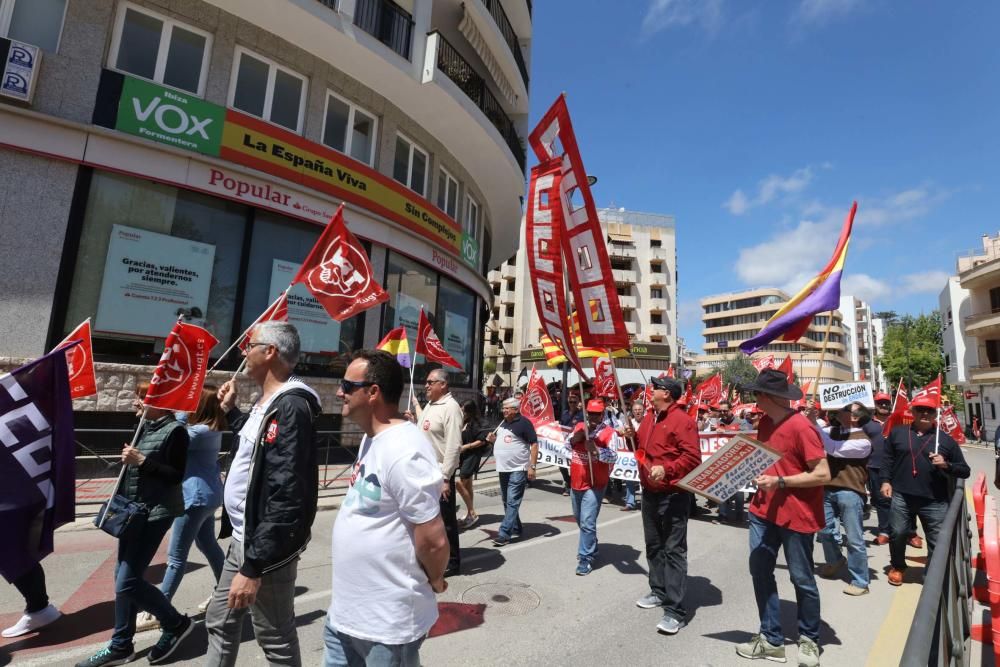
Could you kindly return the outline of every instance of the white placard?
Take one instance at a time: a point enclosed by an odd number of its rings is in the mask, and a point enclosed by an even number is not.
[[[842,408],[855,402],[859,402],[866,407],[873,408],[874,404],[872,385],[870,382],[855,382],[851,383],[819,384],[820,409],[826,410]]]
[[[728,439],[709,459],[704,461],[676,485],[704,496],[716,502],[722,503],[739,491],[744,490],[755,478],[781,458],[781,454],[758,441],[741,434],[736,434]]]
[[[288,296],[288,321],[295,326],[299,334],[301,351],[309,353],[333,355],[339,353],[340,345],[341,323],[333,320],[320,304],[302,284],[297,284],[290,289]],[[301,264],[278,259],[272,261],[272,270],[268,303],[273,303],[281,292],[287,287],[298,271]]]
[[[469,366],[469,346],[467,338],[468,326],[468,318],[462,315],[445,310],[445,328],[442,342],[445,349],[452,357],[463,366],[459,369],[447,366],[443,367],[448,372],[464,373]]]
[[[95,330],[153,337],[166,337],[182,310],[194,314],[188,321],[203,325],[207,310],[216,246],[117,224],[112,227],[95,324]]]

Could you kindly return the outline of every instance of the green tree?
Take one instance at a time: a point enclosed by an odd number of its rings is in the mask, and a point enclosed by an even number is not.
[[[940,314],[935,311],[927,315],[920,315],[916,317],[905,315],[892,322],[887,328],[879,362],[885,373],[886,379],[890,386],[895,386],[900,378],[906,382],[910,390],[918,389],[935,379],[945,368],[942,346]]]
[[[736,356],[720,364],[717,368],[721,372],[723,384],[731,386],[734,390],[739,385],[745,385],[750,383],[758,376],[758,372],[748,357],[741,353]]]
[[[488,376],[495,373],[497,365],[495,359],[486,359],[483,365],[484,376]]]

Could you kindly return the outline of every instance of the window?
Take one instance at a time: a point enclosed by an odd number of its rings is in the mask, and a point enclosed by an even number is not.
[[[384,308],[380,338],[394,328],[405,325],[408,334],[410,352],[415,355],[415,338],[419,321],[419,314],[422,306],[431,323],[436,325],[433,308],[437,302],[437,274],[431,269],[391,250],[388,254],[386,278],[383,284],[390,297]],[[426,378],[426,375],[436,364],[423,363],[423,357],[419,356],[420,362],[415,364],[414,382],[420,386]],[[435,327],[435,332],[443,339],[440,325]]]
[[[426,194],[426,175],[428,163],[428,154],[401,135],[397,135],[396,140],[393,174],[394,179],[413,190],[422,196]]]
[[[0,36],[38,46],[43,50],[52,53],[57,51],[66,9],[67,0],[0,0]]]
[[[207,33],[156,13],[127,4],[122,6],[117,18],[109,59],[111,68],[199,95],[203,94],[207,75],[211,36]]]
[[[658,313],[651,313],[650,316],[651,320],[651,324],[662,324],[662,314]]]
[[[328,91],[322,142],[328,146],[370,166],[374,165],[377,123],[374,116]]]
[[[662,243],[661,239],[651,239],[650,242],[650,247],[662,247]]]
[[[658,299],[663,298],[663,293],[662,288],[650,288],[650,297],[654,299]]]
[[[443,168],[439,170],[437,201],[437,206],[454,220],[457,220],[458,182]]]
[[[229,100],[229,106],[299,133],[302,125],[306,87],[305,78],[270,60],[237,47]]]
[[[463,223],[463,230],[470,238],[478,240],[478,232],[480,221],[480,208],[478,202],[472,197],[467,195],[465,201],[466,205],[464,222]]]
[[[462,369],[444,367],[450,375],[449,380],[450,384],[458,386],[469,386],[471,382],[473,366],[476,360],[476,351],[473,343],[475,339],[477,298],[473,293],[454,282],[442,276],[439,283],[437,313],[437,321],[433,323],[445,350],[462,365]]]

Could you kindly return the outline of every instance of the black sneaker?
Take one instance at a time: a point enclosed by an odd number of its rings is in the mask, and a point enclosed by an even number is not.
[[[150,664],[156,664],[163,661],[171,655],[185,638],[189,635],[193,628],[193,623],[190,618],[185,615],[180,626],[170,631],[165,630],[161,634],[160,638],[147,656]]]
[[[125,664],[132,661],[135,657],[133,649],[114,649],[109,645],[85,660],[78,662],[75,667],[109,667],[115,665]]]

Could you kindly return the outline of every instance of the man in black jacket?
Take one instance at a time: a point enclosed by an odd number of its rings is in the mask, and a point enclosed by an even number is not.
[[[909,405],[915,419],[911,426],[895,426],[886,442],[884,458],[880,471],[882,496],[891,499],[890,522],[890,567],[887,578],[890,585],[901,586],[905,567],[905,551],[914,516],[919,516],[928,544],[928,561],[936,545],[939,531],[947,510],[955,478],[969,478],[970,468],[964,459],[961,448],[946,432],[939,431],[935,421],[936,399],[924,396],[915,398]]]
[[[237,409],[235,383],[227,382],[219,389],[219,398],[238,441],[226,481],[221,536],[233,535],[224,568],[206,613],[206,627],[209,637],[207,665],[235,665],[246,611],[250,610],[256,638],[270,665],[301,665],[293,602],[298,557],[306,547],[316,510],[318,481],[313,421],[321,410],[318,394],[291,374],[299,357],[300,343],[295,327],[285,322],[269,321],[255,326],[246,350],[246,373],[261,387],[261,395],[248,414]]]

